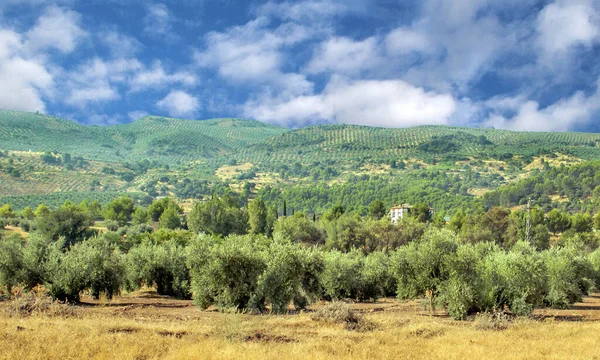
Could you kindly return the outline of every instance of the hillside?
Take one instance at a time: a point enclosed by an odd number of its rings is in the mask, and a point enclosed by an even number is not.
[[[310,212],[321,212],[335,202],[361,212],[374,199],[379,198],[389,205],[405,201],[425,201],[450,214],[457,208],[480,198],[486,193],[526,179],[552,167],[568,166],[600,158],[600,133],[549,133],[517,132],[484,128],[433,126],[393,129],[346,125],[325,125],[291,130],[249,120],[221,119],[197,121],[148,116],[126,125],[104,126],[85,126],[63,119],[39,114],[0,110],[0,201],[23,205],[44,202],[53,204],[68,198],[78,199],[83,196],[108,201],[119,193],[139,194],[146,197],[173,196],[183,199],[200,198],[233,190],[245,199],[260,196],[273,203],[289,200],[295,209]]]
[[[149,158],[163,164],[211,158],[234,152],[272,136],[286,132],[285,129],[265,124],[260,122],[235,119],[219,119],[200,121],[192,121],[150,116],[141,118],[131,124],[111,126],[84,126],[71,121],[45,115],[14,111],[0,110],[0,147],[7,150],[38,151],[51,151],[82,156],[87,159],[113,162],[136,161]]]

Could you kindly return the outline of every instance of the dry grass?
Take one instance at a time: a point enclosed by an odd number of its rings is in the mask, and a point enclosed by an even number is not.
[[[501,328],[482,326],[480,321],[455,322],[443,316],[428,316],[415,309],[412,304],[399,304],[386,298],[382,303],[352,305],[352,310],[378,327],[368,332],[349,331],[336,322],[314,321],[311,313],[271,316],[222,314],[211,311],[200,311],[188,302],[168,299],[145,292],[122,297],[104,305],[90,301],[79,308],[78,317],[53,317],[41,316],[19,317],[0,316],[0,359],[62,359],[66,358],[131,359],[327,359],[335,358],[352,359],[564,359],[597,359],[600,348],[597,335],[600,331],[600,322],[592,321],[599,318],[600,298],[587,298],[588,303],[557,314],[538,313],[538,320],[509,321]],[[573,321],[563,314],[582,313],[582,321]],[[6,301],[0,307],[8,306]]]
[[[5,226],[3,232],[4,230],[7,235],[15,234],[19,235],[22,238],[27,238],[29,235],[29,233],[23,230],[19,227],[13,226],[7,226],[9,225]]]

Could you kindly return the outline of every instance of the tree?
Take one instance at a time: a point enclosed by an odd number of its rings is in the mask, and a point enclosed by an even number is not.
[[[176,208],[179,213],[183,211],[172,198],[161,198],[163,199],[156,200],[149,206],[147,210],[150,217],[153,222],[158,222],[163,212],[168,208],[172,206]]]
[[[275,221],[273,233],[275,238],[280,237],[286,239],[288,239],[294,243],[299,243],[312,245],[319,244],[323,244],[324,240],[324,234],[317,228],[316,224],[307,218],[301,213],[297,213],[293,216],[289,217],[283,217]]]
[[[600,213],[598,213],[594,218],[594,228],[596,231],[600,231]]]
[[[45,205],[44,204],[40,204],[36,209],[34,213],[37,218],[45,216],[49,214],[50,213],[50,209]]]
[[[14,216],[14,213],[10,204],[6,204],[0,207],[0,217],[5,218],[10,218]]]
[[[427,204],[419,203],[421,204],[417,204],[412,207],[409,214],[420,222],[424,223],[428,222],[432,220],[432,213],[429,206]]]
[[[11,289],[22,280],[22,276],[23,260],[21,240],[17,237],[13,237],[6,239],[0,239],[0,286],[4,286],[8,294],[11,295]]]
[[[259,198],[249,203],[248,208],[248,215],[249,219],[250,231],[253,234],[261,234],[266,235],[269,233],[267,217],[268,217],[268,211],[266,206],[264,202],[261,198]]]
[[[126,225],[131,219],[131,216],[134,210],[134,204],[132,199],[126,195],[122,197],[114,200],[107,205],[103,213],[106,220],[113,220],[118,222],[122,226]]]
[[[26,206],[21,213],[22,218],[26,219],[31,220],[36,216],[31,208],[32,207]]]
[[[481,218],[481,223],[483,227],[490,230],[495,241],[499,244],[504,244],[506,241],[507,231],[509,227],[510,223],[510,211],[504,208],[500,207],[493,207]]]
[[[553,209],[548,213],[546,222],[547,221],[548,228],[555,236],[557,233],[561,233],[569,229],[571,225],[570,217],[566,214],[556,209]]]
[[[159,228],[173,229],[171,230],[181,227],[181,219],[178,210],[174,206],[170,206],[163,212],[159,219]]]
[[[233,198],[227,195],[220,198],[214,198],[206,202],[198,202],[194,204],[193,208],[187,217],[189,229],[196,234],[204,232],[214,235],[226,236],[232,234],[246,234],[248,227],[248,217],[246,212],[239,208],[237,201]]]
[[[383,202],[379,200],[374,200],[369,206],[369,215],[374,219],[378,220],[382,218],[386,215],[387,211],[385,206]]]
[[[84,239],[88,232],[89,221],[84,213],[76,207],[67,207],[63,206],[43,216],[37,218],[36,223],[38,232],[43,235],[54,240],[58,240],[60,237],[64,237],[66,241],[65,246],[68,246]]]
[[[322,216],[324,220],[329,222],[339,218],[345,213],[345,209],[342,205],[338,204],[336,204]]]
[[[260,278],[267,267],[264,256],[258,250],[252,235],[240,236],[232,235],[226,241],[220,242],[209,236],[200,236],[190,245],[188,265],[190,271],[194,301],[200,308],[205,309],[214,303],[222,310],[233,308],[241,310],[249,308],[251,304],[255,306],[260,305],[260,298],[265,298],[257,294]]]
[[[588,213],[584,214],[577,214],[573,216],[572,221],[572,227],[576,232],[581,233],[591,232],[593,225],[593,221],[591,215]]]
[[[149,218],[148,212],[144,208],[140,206],[141,207],[137,207],[132,215],[132,225],[136,225],[145,224],[148,222]]]

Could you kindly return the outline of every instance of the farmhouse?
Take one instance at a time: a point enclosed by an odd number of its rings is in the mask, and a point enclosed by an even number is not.
[[[399,219],[401,219],[405,216],[409,214],[411,212],[412,206],[408,204],[402,204],[400,205],[396,205],[390,209],[390,217],[393,224],[397,225]],[[429,209],[431,216],[432,217],[433,217],[434,209],[430,207]]]

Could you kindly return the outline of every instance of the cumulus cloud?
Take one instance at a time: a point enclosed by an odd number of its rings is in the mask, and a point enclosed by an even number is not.
[[[176,34],[173,33],[173,25],[174,17],[166,5],[161,3],[156,3],[148,6],[146,15],[144,19],[144,31],[151,35],[171,39],[177,38]]]
[[[177,90],[172,91],[162,99],[156,103],[158,108],[167,112],[170,116],[177,117],[184,117],[193,116],[200,108],[200,104],[197,98],[183,91]]]
[[[130,82],[131,91],[138,91],[145,90],[149,88],[161,88],[170,84],[177,83],[188,86],[194,86],[197,82],[197,76],[193,73],[184,71],[172,73],[170,74],[165,71],[160,61],[156,61],[151,68],[141,70],[134,75]]]
[[[416,31],[410,28],[401,27],[395,29],[388,34],[385,39],[385,44],[387,52],[393,55],[405,55],[413,53],[430,53],[435,50],[435,46],[427,34],[421,31]]]
[[[136,55],[143,47],[142,43],[132,36],[121,33],[114,29],[102,31],[99,35],[99,39],[109,50],[114,58],[124,58]]]
[[[600,110],[600,80],[599,85],[595,92],[587,96],[583,92],[579,91],[569,97],[564,98],[549,106],[542,109],[537,101],[528,100],[525,96],[498,98],[487,104],[494,110],[487,121],[486,125],[513,130],[530,131],[568,131],[579,125],[585,125],[589,123]],[[502,114],[507,111],[515,114],[512,116],[507,116]]]
[[[316,48],[314,56],[307,66],[307,72],[312,73],[333,72],[337,74],[352,75],[357,75],[363,70],[367,70],[372,69],[380,65],[383,60],[379,55],[379,46],[378,41],[374,36],[361,41],[355,41],[351,39],[343,37],[334,37],[324,42]]]
[[[87,34],[80,26],[80,15],[73,11],[60,8],[55,6],[50,6],[44,12],[38,19],[34,27],[28,31],[26,35],[27,39],[25,45],[30,51],[34,52],[47,49],[55,49],[64,53],[72,52],[78,44]]]
[[[150,115],[146,111],[138,110],[134,111],[131,111],[127,114],[130,120],[137,120],[141,118]]]
[[[4,108],[27,111],[45,111],[46,107],[42,98],[43,94],[48,94],[52,91],[54,84],[54,79],[43,60],[38,58],[30,58],[23,55],[24,43],[23,37],[19,34],[13,31],[5,29],[0,29],[0,108]]]
[[[551,56],[555,54],[562,54],[575,45],[588,46],[600,40],[600,15],[597,9],[594,8],[593,1],[582,0],[576,0],[572,1],[557,1],[546,6],[538,15],[537,22],[538,41],[546,56]]]
[[[295,45],[313,36],[314,29],[310,29],[302,25],[291,23],[285,23],[274,29],[267,28],[271,21],[263,16],[240,26],[233,27],[224,32],[212,32],[206,35],[206,49],[195,53],[194,58],[199,66],[211,68],[216,68],[220,76],[233,81],[267,81],[280,75],[280,68],[284,58],[282,50]]]
[[[280,124],[293,124],[299,126],[314,123],[325,120],[341,123],[354,124],[367,124],[375,126],[396,127],[404,127],[427,124],[446,124],[456,108],[456,102],[450,94],[442,94],[415,87],[408,83],[401,80],[370,80],[350,81],[340,78],[333,78],[321,94],[295,97],[283,102],[279,99],[263,100],[259,103],[252,101],[246,104],[244,111],[247,116],[264,121]]]
[[[137,70],[142,69],[143,65],[138,61],[134,59],[121,59],[109,61],[105,61],[99,58],[95,58],[84,63],[67,74],[64,83],[65,91],[68,95],[65,99],[65,103],[72,106],[83,108],[92,103],[97,103],[117,100],[121,97],[116,84],[126,81],[130,73]]]

